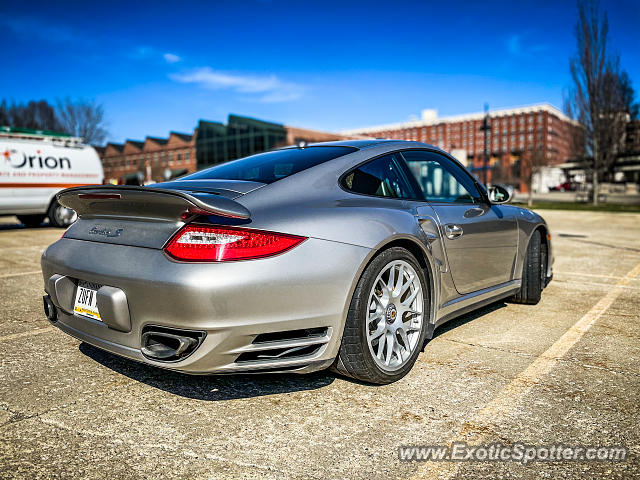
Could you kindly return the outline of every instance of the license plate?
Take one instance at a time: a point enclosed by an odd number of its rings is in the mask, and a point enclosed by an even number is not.
[[[97,305],[97,292],[101,285],[83,281],[79,281],[77,286],[75,303],[74,308],[74,312],[80,315],[86,316],[93,319],[101,320]]]

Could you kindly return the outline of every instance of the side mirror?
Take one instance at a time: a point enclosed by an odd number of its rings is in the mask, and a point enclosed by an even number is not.
[[[489,200],[494,204],[501,204],[509,202],[512,198],[513,194],[513,190],[507,186],[498,184],[490,187],[488,189]]]

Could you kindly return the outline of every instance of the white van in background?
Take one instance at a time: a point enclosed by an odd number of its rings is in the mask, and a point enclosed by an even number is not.
[[[0,215],[16,215],[22,223],[28,226],[39,225],[47,216],[52,226],[67,227],[76,220],[75,212],[60,205],[55,198],[56,193],[63,189],[75,186],[102,184],[104,176],[101,162],[95,150],[90,146],[81,143],[82,139],[58,133],[0,126]]]

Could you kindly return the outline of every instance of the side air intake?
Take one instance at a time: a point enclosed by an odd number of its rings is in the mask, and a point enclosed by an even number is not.
[[[330,340],[332,328],[326,327],[317,327],[319,328],[300,329],[284,331],[264,333],[257,335],[251,344],[236,350],[239,354],[234,363],[241,364],[253,363],[254,364],[280,362],[285,362],[312,357],[318,353]]]

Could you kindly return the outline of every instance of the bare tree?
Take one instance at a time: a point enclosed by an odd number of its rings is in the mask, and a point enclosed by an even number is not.
[[[9,112],[9,108],[5,99],[4,98],[0,104],[0,126],[11,126],[11,116]]]
[[[86,143],[94,145],[103,143],[107,135],[107,131],[105,127],[104,112],[102,105],[97,104],[91,100],[82,100],[72,101],[70,97],[58,102],[57,111],[57,116],[64,131],[78,137],[82,137]]]
[[[0,105],[0,124],[6,126],[26,128],[40,130],[59,130],[60,126],[57,120],[54,108],[45,100],[35,101],[30,101],[26,104],[13,103],[9,106],[5,99]]]
[[[610,54],[607,47],[608,23],[606,11],[600,19],[598,2],[591,0],[578,0],[579,19],[576,26],[577,54],[569,61],[573,84],[565,103],[568,114],[580,122],[584,128],[584,149],[585,157],[591,157],[590,167],[593,179],[593,204],[598,205],[599,179],[603,169],[611,166],[617,155],[623,138],[625,125],[629,117],[624,104],[621,85],[621,75],[618,56]]]

